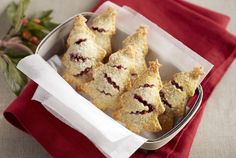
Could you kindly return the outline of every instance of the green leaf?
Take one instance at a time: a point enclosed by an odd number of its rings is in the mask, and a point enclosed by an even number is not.
[[[23,41],[24,44],[28,47],[34,52],[36,51],[37,46],[33,44],[32,43],[27,41]]]
[[[12,61],[16,66],[20,60],[24,58],[21,57],[13,57],[15,58],[11,58]]]
[[[30,22],[25,26],[25,29],[32,30],[46,30],[48,29],[43,26],[35,23],[32,22],[32,21],[28,21]]]
[[[0,55],[0,71],[4,72],[7,66],[7,64],[3,58],[3,55]]]
[[[48,34],[40,30],[33,30],[32,33],[34,35],[40,39],[41,40]]]
[[[48,29],[50,31],[51,31],[56,27],[59,25],[56,23],[55,23],[48,21],[44,21],[43,20],[42,25]]]
[[[53,17],[49,16],[47,17],[46,17],[40,20],[43,22],[50,21],[53,19],[51,18]]]
[[[54,10],[47,10],[45,11],[41,11],[36,13],[32,15],[31,19],[36,18],[42,19],[41,20],[50,16],[53,11]]]
[[[27,77],[16,68],[16,63],[15,65],[7,55],[3,54],[2,56],[1,54],[1,60],[0,62],[4,62],[3,61],[5,62],[4,66],[5,65],[3,72],[4,75],[8,84],[13,92],[17,95],[19,95],[21,91],[24,87],[26,84],[28,80]]]
[[[17,8],[17,4],[14,2],[12,2],[6,7],[5,11],[5,15],[6,13],[7,17],[9,20],[12,26],[13,24],[14,26],[16,13]]]
[[[21,51],[23,50],[11,49],[10,48],[5,50],[5,54],[11,58],[11,59],[14,58],[23,58],[28,55],[30,54],[27,52]]]
[[[21,25],[22,25],[21,20],[24,16],[24,13],[26,9],[28,4],[30,1],[31,0],[20,0],[20,1],[17,8],[16,13],[15,20],[15,24],[14,29],[16,34],[17,33],[20,31]]]

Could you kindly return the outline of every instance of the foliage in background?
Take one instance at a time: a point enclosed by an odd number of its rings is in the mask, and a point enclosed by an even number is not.
[[[36,48],[39,43],[49,32],[55,28],[58,24],[51,21],[52,19],[51,14],[52,10],[43,11],[35,13],[28,17],[25,16],[25,12],[30,1],[31,0],[20,0],[18,4],[14,2],[12,2],[7,6],[5,10],[5,14],[9,21],[10,25],[9,29],[4,37],[0,41],[0,71],[2,71],[8,84],[13,92],[17,95],[19,95],[21,91],[24,87],[28,80],[26,76],[19,71],[16,67],[17,63],[23,58],[28,55],[35,53]]]

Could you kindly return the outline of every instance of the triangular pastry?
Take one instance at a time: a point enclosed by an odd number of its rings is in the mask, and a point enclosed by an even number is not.
[[[96,68],[98,64],[102,61],[105,56],[106,53],[104,49],[97,45],[95,41],[95,36],[92,31],[88,28],[85,22],[86,22],[86,17],[85,19],[82,15],[78,15],[75,19],[74,25],[72,30],[67,41],[69,47],[66,52],[63,56],[62,61],[63,66],[64,65],[65,69],[63,74],[63,78],[72,85],[77,85],[82,84],[91,80],[92,78],[92,69]]]
[[[159,123],[158,116],[163,113],[165,109],[161,101],[159,94],[160,89],[162,88],[162,84],[159,73],[159,65],[158,61],[151,61],[149,67],[140,77],[135,80],[132,88],[128,91],[121,95],[120,100],[120,106],[122,107],[113,114],[114,118],[123,123],[127,128],[136,133],[139,134],[141,131],[158,132],[162,129]]]
[[[165,109],[165,112],[158,117],[160,124],[162,128],[162,131],[168,131],[172,128],[173,128],[175,121],[174,117],[174,113],[170,107],[166,105],[164,105]]]
[[[75,17],[73,27],[71,31],[70,32],[69,36],[67,40],[67,45],[68,47],[75,44],[75,43],[79,41],[83,42],[83,39],[90,39],[95,40],[95,36],[96,37],[94,33],[90,30],[86,23],[87,21],[87,19],[82,15],[77,15],[79,16]]]
[[[101,66],[94,70],[93,75],[93,80],[88,83],[87,83],[80,88],[91,98],[91,99],[94,104],[99,108],[103,110],[109,109],[114,110],[117,108],[117,104],[119,96],[130,86],[130,75],[134,68],[134,64],[135,54],[132,47],[130,46],[127,47],[112,54],[109,58],[109,59],[108,63]]]
[[[116,20],[117,12],[111,7],[109,7],[102,13],[93,19],[91,23],[91,30],[95,33],[96,37],[96,41],[102,48],[106,50],[107,54],[107,56],[111,54],[112,52],[111,41],[112,37],[116,32]]]
[[[124,48],[125,47],[128,45],[132,45],[134,47],[135,55],[135,71],[132,75],[134,78],[141,74],[143,72],[147,69],[147,67],[146,63],[145,58],[148,52],[148,47],[147,34],[148,32],[146,27],[144,26],[140,26],[136,31],[135,33],[129,36],[122,42]]]
[[[169,110],[162,115],[165,115],[174,116],[171,118],[177,118],[182,117],[185,113],[186,106],[188,99],[194,95],[196,89],[199,84],[200,77],[203,75],[203,69],[200,67],[195,67],[192,71],[188,72],[182,72],[176,73],[173,77],[173,79],[168,82],[164,83],[163,86],[162,90],[160,92],[161,99],[164,105],[168,107]],[[171,123],[173,127],[173,120],[172,122],[169,118],[169,122],[164,118],[167,118],[167,116],[160,116],[161,125],[162,124],[169,124],[168,127],[172,127],[170,125]],[[168,130],[171,128],[165,128]],[[168,122],[169,123],[164,123],[164,122]]]

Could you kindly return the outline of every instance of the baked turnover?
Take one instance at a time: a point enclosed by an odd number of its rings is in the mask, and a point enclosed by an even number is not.
[[[120,103],[119,101],[121,107],[118,111],[114,112],[114,118],[118,120],[124,124],[127,128],[134,132],[138,134],[143,130],[151,132],[159,132],[162,128],[159,123],[158,116],[163,113],[165,109],[162,103],[158,92],[162,89],[162,84],[159,73],[159,68],[160,64],[156,61],[151,61],[149,67],[140,77],[136,79],[131,89],[124,93],[120,98]]]
[[[135,72],[132,74],[133,78],[138,77],[141,73],[147,69],[145,58],[148,52],[148,47],[147,34],[148,32],[146,27],[142,26],[140,26],[133,35],[128,36],[122,43],[125,48],[127,45],[131,45],[134,47],[135,55]]]
[[[109,8],[99,15],[92,20],[91,29],[94,33],[96,36],[96,41],[98,45],[99,45],[106,50],[108,56],[109,55],[112,53],[111,41],[112,37],[116,32],[116,20],[117,12],[111,7],[109,7]]]
[[[63,78],[73,86],[82,84],[91,80],[92,74],[92,69],[96,67],[102,61],[106,54],[105,50],[95,43],[95,36],[93,32],[87,27],[86,23],[87,19],[80,15],[75,18],[74,26],[68,38],[67,43],[69,47],[66,52],[63,56],[62,61],[63,66],[64,65],[65,69],[63,74]]]
[[[200,67],[195,67],[191,72],[180,72],[173,75],[173,79],[167,82],[162,83],[159,72],[160,63],[157,60],[149,62],[149,67],[147,68],[145,57],[148,53],[148,44],[147,37],[148,31],[145,26],[140,26],[135,33],[127,37],[122,43],[122,49],[112,54],[111,40],[116,31],[116,20],[117,12],[110,7],[99,15],[92,19],[90,29],[86,23],[87,19],[81,15],[75,18],[74,24],[67,40],[67,44],[68,49],[61,59],[64,66],[64,70],[62,75],[65,80],[79,91],[83,93],[98,108],[107,112],[110,111],[115,119],[119,121],[132,131],[138,134],[144,131],[153,132],[168,131],[173,127],[177,119],[183,117],[185,113],[187,103],[189,98],[193,96],[198,85],[200,79],[203,74],[203,69]],[[106,64],[103,62],[105,57],[109,59]]]
[[[196,67],[190,72],[181,72],[177,73],[174,75],[172,80],[168,82],[163,84],[163,88],[160,92],[161,99],[163,103],[167,108],[165,109],[168,109],[164,114],[159,117],[160,121],[163,126],[165,125],[169,127],[165,130],[167,130],[171,129],[173,127],[174,121],[169,118],[176,119],[180,117],[181,117],[185,114],[186,106],[188,99],[194,95],[196,89],[199,84],[199,80],[200,78],[203,74],[203,69],[200,67]]]
[[[135,64],[135,54],[133,48],[134,47],[128,46],[127,47],[120,50],[112,54],[109,58],[109,60],[107,64],[102,65],[94,70],[93,73],[93,80],[87,83],[86,83],[81,87],[84,92],[89,96],[94,104],[99,108],[103,110],[109,109],[114,110],[117,108],[117,104],[119,96],[130,86],[130,77],[132,72],[133,72]]]

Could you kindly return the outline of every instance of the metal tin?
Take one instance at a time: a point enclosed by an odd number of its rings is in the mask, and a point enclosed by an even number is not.
[[[43,39],[38,46],[35,53],[40,55],[46,60],[56,54],[63,54],[66,50],[65,44],[69,33],[72,28],[74,20],[75,15],[67,20],[63,23],[58,26]],[[200,84],[196,91],[197,93],[197,98],[194,104],[188,111],[184,117],[169,131],[158,137],[154,139],[149,139],[146,143],[141,146],[141,149],[148,150],[155,150],[161,147],[167,143],[180,132],[191,119],[197,111],[201,104],[201,103],[203,96],[203,91],[201,86]],[[84,15],[87,19],[88,19],[95,15],[94,13],[89,12],[85,12],[80,14]],[[119,30],[118,29],[118,33],[122,35],[119,37],[119,41],[120,40],[128,35]],[[120,46],[121,45],[115,45],[113,50],[117,50]],[[118,39],[113,39],[116,40]]]

